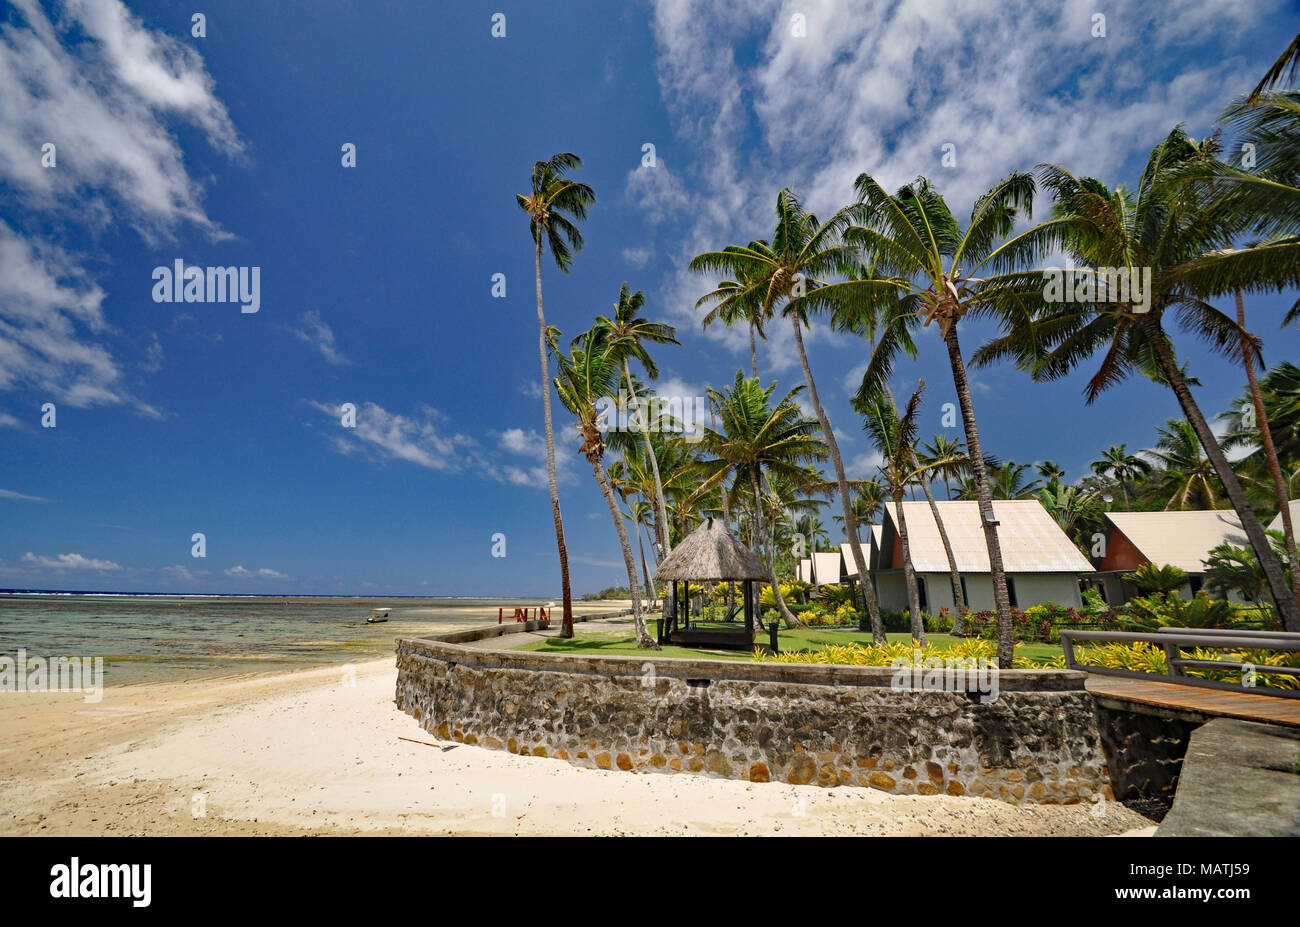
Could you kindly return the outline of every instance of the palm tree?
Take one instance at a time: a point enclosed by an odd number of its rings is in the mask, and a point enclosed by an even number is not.
[[[641,411],[629,364],[629,358],[636,358],[651,380],[658,379],[658,369],[646,347],[651,344],[677,344],[674,327],[668,324],[652,322],[637,315],[644,305],[644,294],[639,290],[629,295],[628,285],[625,281],[620,288],[613,319],[598,315],[596,322],[609,328],[611,345],[620,361],[632,408],[639,422],[645,450],[653,474],[656,493],[654,497],[656,532],[660,549],[665,557],[672,549],[667,527],[667,515],[658,463],[650,437],[650,423]]]
[[[1047,301],[1047,274],[1024,274],[1022,278],[1042,285],[1032,318],[981,352],[980,361],[1012,355],[1039,380],[1062,378],[1098,351],[1104,351],[1103,362],[1084,390],[1088,402],[1135,371],[1154,369],[1172,389],[1268,576],[1271,591],[1287,628],[1300,631],[1300,605],[1270,547],[1263,527],[1189,388],[1164,323],[1168,313],[1227,357],[1239,347],[1240,331],[1235,321],[1203,300],[1216,279],[1240,278],[1243,264],[1220,261],[1208,270],[1205,255],[1219,253],[1243,227],[1239,202],[1230,208],[1223,197],[1211,197],[1205,184],[1185,182],[1188,175],[1216,165],[1217,140],[1194,141],[1177,127],[1151,152],[1136,191],[1112,190],[1093,178],[1078,179],[1055,164],[1039,168],[1044,183],[1056,196],[1052,224],[1043,242],[1066,248],[1080,268],[1066,272],[1065,277],[1097,284],[1100,268],[1122,268],[1131,281],[1138,271],[1150,275],[1143,301],[1129,300],[1116,286],[1095,285],[1095,302]],[[1300,283],[1300,265],[1271,274],[1274,281],[1290,277]],[[1256,261],[1278,260],[1278,252],[1255,256]]]
[[[864,480],[858,481],[854,492],[852,505],[854,517],[859,525],[870,525],[882,512],[884,503],[887,497],[884,487],[875,477]],[[842,515],[834,515],[833,520],[842,526],[844,520]]]
[[[1241,289],[1237,288],[1234,294],[1241,341],[1241,351],[1254,413],[1256,429],[1265,458],[1282,519],[1284,540],[1283,554],[1290,571],[1293,593],[1300,599],[1300,563],[1290,509],[1288,491],[1272,436],[1267,413],[1258,379],[1255,373],[1254,358],[1259,355],[1259,345],[1246,329],[1244,303]]]
[[[1114,479],[1120,488],[1125,510],[1129,509],[1128,485],[1151,471],[1151,463],[1136,455],[1127,453],[1127,443],[1112,445],[1102,453],[1101,458],[1091,464],[1092,470],[1099,476],[1109,476]]]
[[[916,439],[916,421],[924,385],[922,380],[901,414],[889,393],[880,393],[856,405],[865,418],[864,429],[883,458],[880,470],[886,490],[893,501],[903,559],[904,579],[907,592],[912,638],[924,644],[925,636],[903,502],[907,487],[915,480],[924,478],[924,471],[918,468],[915,451]]]
[[[922,463],[929,463],[939,460],[951,461],[935,468],[933,472],[942,478],[945,484],[946,498],[952,500],[951,480],[955,479],[959,480],[966,476],[969,468],[966,458],[964,443],[959,439],[949,438],[943,435],[936,434],[930,442],[923,444],[920,459]]]
[[[835,472],[846,531],[866,602],[874,638],[884,641],[884,627],[861,550],[857,523],[853,515],[849,486],[838,444],[831,425],[820,400],[803,342],[802,330],[813,304],[804,302],[805,295],[823,286],[821,278],[838,271],[853,253],[840,239],[849,222],[849,212],[840,210],[824,223],[804,211],[797,197],[787,188],[778,193],[776,206],[777,222],[770,244],[760,240],[745,247],[734,246],[698,255],[689,265],[695,271],[725,271],[742,284],[746,305],[762,305],[750,315],[761,320],[774,314],[777,306],[783,303],[783,314],[789,317],[810,403],[814,409]]]
[[[1064,479],[1066,472],[1055,462],[1051,460],[1046,460],[1036,466],[1038,474],[1047,481],[1048,486],[1058,484]]]
[[[1248,102],[1254,102],[1268,89],[1280,83],[1285,79],[1287,83],[1293,84],[1298,70],[1300,70],[1300,34],[1297,34],[1283,51],[1279,57],[1270,67],[1261,80],[1248,97]],[[1283,77],[1284,73],[1288,76]]]
[[[616,499],[602,461],[606,447],[600,427],[600,414],[596,405],[602,398],[616,395],[622,373],[618,352],[611,345],[609,328],[598,324],[579,338],[567,356],[557,352],[558,374],[554,381],[561,403],[575,416],[581,441],[580,451],[592,466],[594,476],[607,503],[621,543],[632,601],[633,615],[639,647],[646,649],[660,649],[649,634],[641,605],[641,596],[635,564],[621,509]]]
[[[1021,464],[1008,460],[991,468],[991,488],[994,498],[1011,500],[1028,498],[1036,494],[1042,486],[1037,479],[1027,483],[1024,478],[1025,472],[1030,469],[1030,464]]]
[[[1216,509],[1221,507],[1220,484],[1212,464],[1205,454],[1193,427],[1186,420],[1170,419],[1163,428],[1157,428],[1159,439],[1155,447],[1147,452],[1162,465],[1152,476],[1153,485],[1167,498],[1164,510]]]
[[[743,320],[748,328],[751,359],[751,376],[758,379],[756,337],[765,337],[762,326],[766,320],[764,304],[760,292],[747,281],[743,274],[737,273],[738,280],[724,280],[712,291],[697,300],[696,307],[711,303],[715,306],[701,321],[704,329],[717,320],[730,327]]]
[[[1040,491],[1036,498],[1065,534],[1084,550],[1088,550],[1088,545],[1080,542],[1081,538],[1101,528],[1102,501],[1098,493],[1075,486],[1058,482],[1051,483]]]
[[[573,254],[582,248],[584,242],[576,223],[585,220],[588,208],[596,199],[590,186],[566,179],[566,174],[583,166],[581,159],[573,153],[558,153],[546,161],[536,161],[532,169],[530,193],[517,195],[517,203],[529,217],[529,225],[535,248],[536,295],[539,330],[539,349],[549,490],[560,565],[562,586],[562,635],[573,637],[572,601],[569,576],[568,557],[558,492],[551,405],[551,378],[549,368],[547,327],[543,309],[541,265],[543,249],[548,248],[558,269],[566,274],[572,263]]]
[[[854,185],[859,199],[852,213],[857,224],[846,233],[846,240],[869,255],[874,272],[868,279],[849,279],[808,295],[836,307],[842,316],[856,312],[884,318],[883,331],[902,334],[909,327],[894,320],[903,317],[937,323],[948,354],[962,418],[973,486],[989,556],[998,626],[999,667],[1011,668],[1014,648],[1010,602],[988,475],[959,336],[959,322],[968,315],[994,315],[1006,326],[1022,316],[1030,293],[1020,276],[1009,272],[1041,257],[1050,238],[1039,225],[1008,240],[1019,217],[1030,214],[1036,187],[1031,175],[1015,172],[978,198],[964,231],[938,193],[923,176],[890,196],[871,175],[861,174]],[[882,336],[873,352],[857,396],[866,397],[887,381],[898,353],[907,349],[901,341]]]
[[[709,389],[709,398],[716,412],[720,427],[706,429],[703,444],[707,457],[698,466],[705,479],[692,495],[697,497],[731,480],[737,488],[747,485],[753,504],[754,529],[759,540],[767,537],[763,486],[768,477],[789,480],[797,485],[807,485],[809,481],[808,465],[825,459],[827,452],[825,445],[817,436],[818,423],[804,416],[793,399],[803,388],[794,388],[773,406],[771,400],[776,388],[775,382],[766,388],[756,379],[746,379],[742,371],[737,371],[732,387],[721,391]],[[770,579],[782,617],[788,629],[802,624],[789,610],[782,599],[773,558],[767,557]]]

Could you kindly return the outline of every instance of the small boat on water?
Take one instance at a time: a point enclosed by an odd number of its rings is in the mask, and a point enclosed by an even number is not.
[[[370,617],[365,618],[365,623],[369,624],[382,623],[389,621],[390,609],[378,609]]]

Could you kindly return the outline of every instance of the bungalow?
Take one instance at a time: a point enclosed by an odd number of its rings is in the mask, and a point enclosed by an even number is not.
[[[1097,565],[1096,579],[1106,601],[1112,605],[1119,605],[1143,593],[1135,586],[1122,576],[1145,564],[1174,566],[1189,574],[1189,579],[1179,591],[1185,599],[1204,588],[1205,563],[1212,549],[1224,543],[1244,548],[1250,546],[1234,510],[1188,510],[1183,511],[1127,512],[1107,512],[1106,517],[1108,524],[1102,556]],[[1235,591],[1228,596],[1232,601],[1241,601],[1241,597]]]
[[[994,507],[1011,605],[1021,609],[1047,602],[1068,606],[1081,606],[1080,576],[1091,576],[1094,568],[1036,500],[995,500]],[[936,504],[955,557],[967,606],[973,611],[994,609],[991,569],[977,501],[941,501]],[[928,502],[903,502],[912,562],[916,573],[921,609],[933,613],[953,606],[950,566]],[[904,610],[907,606],[901,540],[898,533],[894,503],[886,504],[871,572],[881,607]]]
[[[843,569],[840,551],[830,552],[814,551],[811,556],[812,566],[811,575],[813,584],[819,587],[825,585],[839,585],[843,579]]]

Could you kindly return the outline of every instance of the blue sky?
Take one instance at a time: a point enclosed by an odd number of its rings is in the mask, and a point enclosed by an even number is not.
[[[312,5],[206,2],[206,37],[171,3],[17,1],[0,17],[0,586],[184,592],[477,595],[558,593],[542,444],[531,246],[514,194],[525,190],[531,161],[565,149],[579,153],[597,197],[572,274],[543,271],[548,321],[574,335],[611,304],[623,279],[646,291],[648,312],[679,326],[685,346],[659,352],[664,392],[697,395],[749,363],[743,331],[700,330],[693,304],[711,282],[683,270],[695,252],[768,234],[776,190],[790,185],[819,213],[844,204],[856,174],[868,170],[891,187],[925,172],[959,211],[1007,171],[1050,160],[1115,183],[1132,180],[1147,150],[1177,122],[1202,135],[1228,99],[1252,85],[1300,22],[1296,3],[1105,3],[1106,36],[1092,36],[1095,3],[1002,3],[995,15],[958,2],[727,3],[725,11],[681,0],[625,4],[331,3]],[[1058,460],[1073,480],[1111,442],[1143,448],[1178,407],[1165,389],[1134,381],[1085,408],[1079,378],[1039,387],[1011,367],[976,372],[976,403],[987,450],[1006,460]],[[626,581],[608,512],[556,406],[561,491],[577,592]],[[864,344],[814,330],[808,350],[853,477],[870,475],[873,462],[847,402],[866,355]],[[179,259],[190,265],[260,267],[261,310],[243,314],[235,303],[155,303],[152,272]],[[932,432],[953,389],[940,343],[928,333],[918,363],[899,367],[900,388],[926,377]],[[1241,389],[1238,370],[1182,338],[1206,410],[1217,411]],[[1296,294],[1251,297],[1248,308],[1271,361],[1300,355],[1300,337],[1275,325]],[[781,325],[760,348],[760,372],[790,388],[802,381],[788,332]],[[337,408],[356,404],[358,428],[341,428]],[[493,533],[506,533],[507,557],[491,557]],[[207,557],[191,557],[193,533],[206,535]],[[42,428],[42,404],[54,403],[57,427]],[[506,274],[507,297],[490,296],[495,273]],[[341,166],[343,144],[356,144],[356,168]],[[505,37],[492,37],[492,13],[505,12]],[[956,167],[941,166],[943,144],[955,145]],[[44,143],[55,144],[55,166],[41,166]],[[644,144],[655,145],[656,166],[642,167]]]

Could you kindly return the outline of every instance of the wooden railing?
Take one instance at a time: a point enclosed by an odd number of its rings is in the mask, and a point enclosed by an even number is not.
[[[1300,633],[1225,629],[1196,629],[1163,627],[1149,632],[1089,631],[1066,629],[1059,632],[1067,668],[1092,673],[1145,679],[1149,680],[1299,699],[1300,691],[1186,676],[1182,673],[1185,668],[1235,671],[1246,677],[1251,672],[1300,677],[1300,668],[1212,659],[1183,657],[1182,650],[1189,648],[1238,650],[1243,648],[1295,653],[1300,652]],[[1083,664],[1075,660],[1074,641],[1113,643],[1147,642],[1160,645],[1165,654],[1167,670],[1165,675],[1126,669]]]

